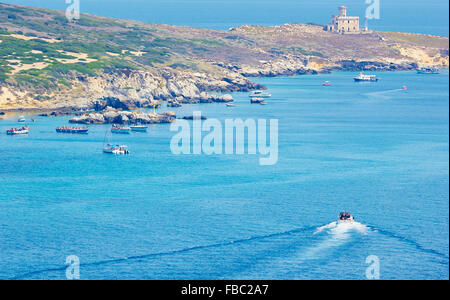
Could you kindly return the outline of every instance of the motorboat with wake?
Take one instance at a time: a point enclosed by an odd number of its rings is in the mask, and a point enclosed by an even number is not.
[[[354,217],[348,212],[341,212],[339,215],[338,219],[338,223],[348,222],[352,222],[354,221]]]

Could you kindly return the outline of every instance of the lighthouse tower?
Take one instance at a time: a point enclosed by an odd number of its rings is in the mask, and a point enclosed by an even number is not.
[[[339,17],[346,17],[347,15],[347,7],[343,6],[341,6],[337,9],[339,9]]]
[[[347,7],[343,6],[338,7],[339,15],[333,15],[330,23],[326,26],[325,30],[336,33],[343,34],[358,34],[362,32],[359,26],[359,17],[355,16],[347,16]]]

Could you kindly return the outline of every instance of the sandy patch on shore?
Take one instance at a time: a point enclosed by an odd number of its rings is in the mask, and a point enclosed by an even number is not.
[[[59,40],[47,38],[37,37],[21,35],[22,34],[11,34],[7,36],[10,36],[19,39],[26,40],[30,40],[37,39],[48,42],[49,43],[55,43],[60,42]]]
[[[75,57],[74,59],[70,59],[54,58],[59,62],[65,64],[70,64],[82,62],[84,63],[88,63],[97,61],[97,59],[95,59],[89,58],[87,53],[79,53],[69,52],[61,50],[56,50],[61,54]]]
[[[28,52],[25,53],[39,54],[43,54],[43,52],[38,50],[32,50]]]
[[[118,53],[107,52],[105,53],[111,56],[112,56],[116,57],[121,55]]]
[[[10,67],[14,69],[9,73],[14,74],[24,70],[37,69],[42,69],[48,66],[50,64],[46,62],[39,62],[31,64],[24,64],[20,63],[20,60],[8,60],[8,62],[13,63],[19,63],[17,64],[9,64],[9,68]]]
[[[70,52],[59,50],[55,50],[62,54],[75,57],[76,58],[54,58],[59,62],[65,64],[74,64],[80,62],[88,63],[92,62],[97,61],[97,59],[91,58],[88,57],[90,56],[86,53],[82,53]]]
[[[130,51],[130,53],[136,56],[141,56],[145,54],[147,52],[139,51]]]

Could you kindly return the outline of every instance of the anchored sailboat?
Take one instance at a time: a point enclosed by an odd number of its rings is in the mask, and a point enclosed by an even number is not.
[[[103,144],[103,152],[108,154],[121,155],[125,155],[130,154],[130,151],[128,150],[128,146],[124,145],[115,145],[110,142],[110,138],[108,135],[108,130],[105,134],[105,136]]]

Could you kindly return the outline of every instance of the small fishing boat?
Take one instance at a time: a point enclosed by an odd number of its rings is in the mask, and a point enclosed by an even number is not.
[[[407,91],[407,86],[403,86],[402,89],[402,90]]]
[[[236,105],[232,103],[226,103],[226,106],[229,107],[235,107]]]
[[[326,81],[321,85],[326,86],[331,86],[331,82],[330,81]]]
[[[267,102],[263,101],[262,101],[258,104],[263,105],[267,105]]]
[[[129,151],[127,146],[125,145],[118,145],[106,144],[103,148],[103,152],[109,154],[121,155],[125,155],[130,154],[130,151]]]
[[[362,73],[360,73],[359,76],[355,77],[354,76],[354,81],[357,82],[374,82],[378,81],[378,77],[377,79],[376,75],[366,75]]]
[[[131,131],[140,132],[147,132],[148,126],[143,125],[139,124],[135,124],[137,125],[132,125],[130,126],[131,130]]]
[[[111,130],[112,133],[121,134],[130,134],[131,128],[127,126],[122,126],[115,124],[113,124]]]
[[[22,126],[24,127],[16,128],[12,128],[6,131],[6,134],[9,135],[19,135],[28,134],[29,132],[29,127],[27,126]]]
[[[250,93],[249,97],[252,98],[258,97],[259,98],[270,98],[272,95],[266,92],[260,91],[255,91],[251,93]]]
[[[75,127],[63,126],[61,127],[57,127],[56,130],[57,133],[64,133],[81,134],[87,134],[89,129],[87,126],[83,127]]]
[[[20,116],[18,119],[18,122],[25,122],[26,120],[24,116]]]
[[[439,74],[440,72],[441,71],[437,68],[431,68],[423,67],[418,69],[417,68],[417,73],[420,74]]]
[[[348,222],[352,222],[354,221],[354,217],[348,212],[341,212],[338,218],[338,223]]]

